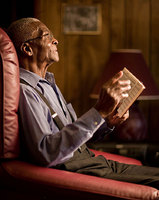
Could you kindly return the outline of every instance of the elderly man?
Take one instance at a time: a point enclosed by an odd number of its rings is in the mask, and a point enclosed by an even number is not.
[[[103,135],[109,133],[116,124],[120,123],[128,118],[128,112],[123,115],[120,119],[116,111],[119,104],[122,99],[128,97],[128,91],[130,88],[130,80],[119,80],[123,75],[121,71],[110,80],[104,84],[101,90],[100,96],[95,106],[88,111],[84,115],[77,119],[75,112],[70,104],[67,104],[55,82],[53,75],[47,71],[48,67],[53,63],[59,61],[59,57],[57,49],[58,42],[54,37],[50,30],[40,21],[34,18],[23,18],[12,23],[8,29],[8,33],[14,44],[19,58],[20,68],[20,79],[21,83],[19,109],[19,119],[21,127],[21,136],[22,158],[31,162],[48,167],[53,167],[65,170],[113,179],[149,185],[159,188],[159,169],[142,166],[129,165],[116,162],[106,159],[102,156],[95,157],[93,153],[88,149],[85,143],[96,134]]]

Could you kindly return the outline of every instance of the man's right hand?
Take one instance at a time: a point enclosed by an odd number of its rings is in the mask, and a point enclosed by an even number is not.
[[[128,97],[128,93],[127,92],[131,89],[130,82],[131,84],[130,80],[121,80],[119,79],[123,76],[123,72],[121,70],[120,72],[116,74],[113,78],[106,82],[103,86],[100,93],[99,98],[97,101],[96,105],[94,106],[96,110],[100,113],[103,118],[107,118],[118,106],[121,100],[124,98]]]

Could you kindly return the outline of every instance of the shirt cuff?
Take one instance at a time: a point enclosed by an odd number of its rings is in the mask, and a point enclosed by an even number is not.
[[[94,108],[91,108],[91,109],[79,118],[79,120],[84,122],[85,125],[88,125],[88,127],[86,127],[94,132],[105,122],[104,118],[102,118],[98,111]]]

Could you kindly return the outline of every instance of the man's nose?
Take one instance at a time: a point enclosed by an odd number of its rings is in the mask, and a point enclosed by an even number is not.
[[[52,42],[54,45],[58,45],[58,42],[54,37]]]

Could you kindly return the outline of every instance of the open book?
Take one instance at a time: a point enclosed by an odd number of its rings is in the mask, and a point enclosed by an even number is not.
[[[126,68],[124,68],[123,71],[123,75],[121,79],[122,80],[130,80],[131,82],[131,88],[128,92],[128,97],[123,99],[117,111],[119,113],[119,117],[122,117],[124,113],[125,113],[138,97],[145,88],[145,87],[131,72]]]

